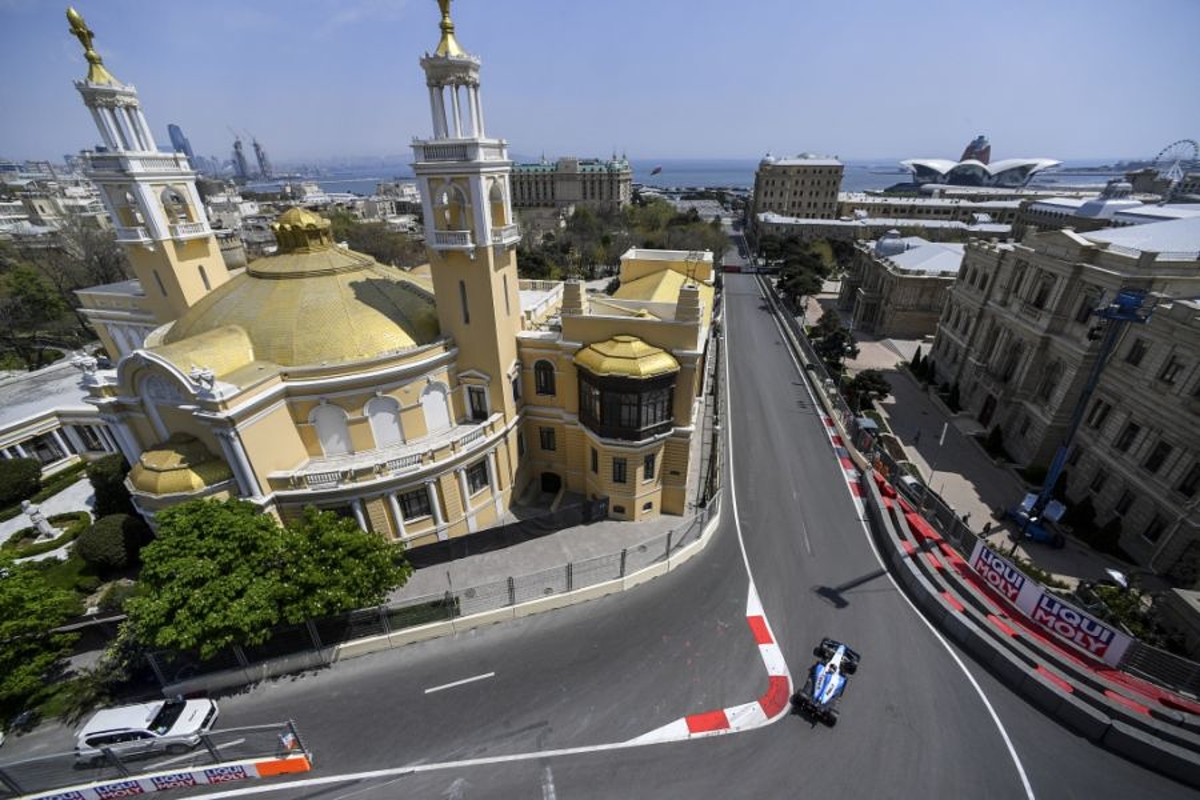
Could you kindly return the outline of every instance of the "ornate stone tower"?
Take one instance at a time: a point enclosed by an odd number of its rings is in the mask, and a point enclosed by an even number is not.
[[[128,290],[122,298],[103,305],[84,301],[85,309],[111,354],[120,357],[139,347],[151,328],[174,320],[214,288],[228,280],[229,275],[195,187],[195,176],[184,154],[160,152],[141,109],[136,89],[117,80],[105,67],[92,45],[93,34],[77,11],[70,7],[67,12],[71,33],[81,41],[89,67],[87,78],[75,83],[102,137],[103,145],[84,154],[87,174],[98,187],[140,284],[140,291]],[[108,294],[121,294],[120,285],[104,288]],[[82,292],[81,297],[102,293],[99,288]]]
[[[422,198],[428,246],[441,330],[456,339],[461,382],[466,385],[467,414],[477,419],[500,411],[511,421],[517,413],[511,383],[519,376],[515,336],[522,328],[518,289],[515,251],[520,235],[511,210],[511,165],[505,141],[486,137],[479,88],[480,59],[466,53],[456,41],[449,0],[439,0],[442,37],[434,54],[427,53],[421,61],[429,90],[433,125],[433,138],[413,141],[414,168]]]

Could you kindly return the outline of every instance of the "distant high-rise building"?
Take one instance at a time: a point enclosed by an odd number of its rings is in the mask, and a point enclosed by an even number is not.
[[[249,166],[243,149],[243,145],[240,138],[236,138],[233,146],[232,159],[235,179],[248,180],[250,176]]]
[[[990,160],[990,143],[985,135],[981,134],[971,141],[964,150],[962,155],[959,161],[976,160],[986,165]]]
[[[195,168],[194,154],[189,141],[177,124],[168,124],[168,132],[172,147],[174,151],[185,154]]]
[[[256,139],[253,139],[253,147],[261,176],[264,180],[271,178],[273,173],[271,165],[265,150]]]

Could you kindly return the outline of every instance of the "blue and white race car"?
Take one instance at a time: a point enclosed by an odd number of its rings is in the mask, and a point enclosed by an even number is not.
[[[838,716],[838,707],[848,681],[848,677],[856,672],[860,656],[844,644],[825,637],[814,651],[814,655],[819,659],[811,668],[803,689],[792,696],[792,702],[798,711],[831,726],[836,724]]]

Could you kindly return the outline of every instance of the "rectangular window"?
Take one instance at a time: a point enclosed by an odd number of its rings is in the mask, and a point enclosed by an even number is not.
[[[1103,488],[1107,480],[1108,476],[1103,467],[1099,467],[1092,479],[1089,489],[1094,493],[1099,493]]]
[[[1081,301],[1079,308],[1075,317],[1075,322],[1080,323],[1086,323],[1089,319],[1096,304],[1096,298],[1090,294],[1084,296]]]
[[[1140,432],[1140,426],[1130,421],[1118,435],[1114,442],[1114,446],[1118,451],[1123,452],[1128,451]]]
[[[1076,466],[1079,462],[1083,454],[1083,448],[1075,445],[1068,457],[1067,462],[1068,466]]]
[[[1177,378],[1182,371],[1184,366],[1182,362],[1172,354],[1159,376],[1159,380],[1169,385],[1174,385]]]
[[[627,482],[627,463],[625,458],[614,458],[612,462],[612,479],[613,483],[623,484]]]
[[[464,324],[469,324],[470,320],[469,315],[469,309],[467,293],[467,289],[464,281],[459,281],[459,290],[463,320]]]
[[[474,421],[482,421],[487,419],[488,413],[486,391],[485,387],[473,386],[467,388],[471,419]]]
[[[512,394],[514,402],[520,401],[521,397],[521,377],[519,374],[513,377],[511,381]]]
[[[403,519],[407,521],[432,515],[428,491],[423,488],[403,493],[399,498]]]
[[[1088,416],[1087,423],[1089,427],[1097,429],[1102,426],[1112,408],[1112,405],[1101,399],[1096,399]]]
[[[523,432],[518,431],[517,436],[517,441],[518,457],[524,457],[526,450],[525,438]]]
[[[1135,495],[1130,490],[1126,489],[1122,493],[1114,507],[1115,512],[1122,515],[1126,514],[1131,507],[1135,499]]]
[[[545,451],[556,451],[556,442],[555,429],[550,427],[540,427],[539,432],[540,448]]]
[[[644,474],[644,480],[652,480],[655,478],[656,468],[656,453],[649,453],[644,458],[644,466],[643,470]]]
[[[1200,484],[1200,463],[1194,463],[1177,487],[1177,491],[1190,498],[1195,496],[1197,489]]]
[[[1134,340],[1125,356],[1125,362],[1133,366],[1138,366],[1141,362],[1148,351],[1148,347],[1144,339],[1139,337]]]
[[[590,464],[592,472],[598,474],[598,467],[599,461],[598,452],[595,448],[591,448],[591,462]]]
[[[1160,515],[1156,514],[1148,525],[1142,535],[1147,540],[1151,542],[1156,542],[1161,536],[1166,526],[1166,521]]]
[[[468,468],[466,474],[469,494],[473,495],[488,487],[489,484],[487,464],[485,460],[481,460]]]
[[[1143,464],[1143,467],[1152,474],[1156,473],[1173,450],[1172,446],[1160,440],[1155,446]]]

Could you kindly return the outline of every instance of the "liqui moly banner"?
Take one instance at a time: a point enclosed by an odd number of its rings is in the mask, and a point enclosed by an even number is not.
[[[1013,564],[989,548],[980,540],[976,544],[969,561],[970,565],[988,584],[1033,621],[1057,637],[1112,666],[1116,667],[1133,640],[1127,635],[1120,632],[1086,612],[1076,608],[1048,592],[1039,584],[1025,575]]]

